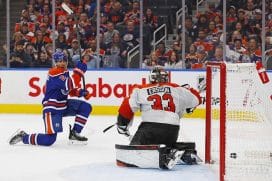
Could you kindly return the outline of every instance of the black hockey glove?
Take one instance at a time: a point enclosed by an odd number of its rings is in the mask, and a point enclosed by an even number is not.
[[[117,120],[117,130],[119,134],[122,134],[128,137],[130,136],[130,131],[129,133],[128,127],[130,120],[129,120],[125,118],[119,114]]]
[[[193,108],[186,108],[186,113],[189,113],[190,114],[191,112],[192,114],[195,109],[195,107]]]
[[[130,136],[130,133],[127,126],[121,126],[117,125],[117,130],[119,134],[122,134],[128,137]]]

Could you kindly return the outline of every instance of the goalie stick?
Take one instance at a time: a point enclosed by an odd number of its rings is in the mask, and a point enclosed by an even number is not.
[[[67,4],[63,2],[61,5],[62,9],[70,15],[74,15],[76,22],[76,27],[77,39],[79,43],[79,47],[80,51],[79,52],[79,58],[82,63],[81,47],[80,39],[79,30],[78,18],[76,14],[74,12]],[[84,90],[86,90],[85,78],[83,74],[81,77],[82,77],[83,87]]]

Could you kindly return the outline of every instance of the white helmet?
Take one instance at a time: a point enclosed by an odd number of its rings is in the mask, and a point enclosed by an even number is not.
[[[169,82],[169,75],[167,71],[166,72],[162,66],[155,66],[150,72],[149,79],[150,83],[160,83]]]

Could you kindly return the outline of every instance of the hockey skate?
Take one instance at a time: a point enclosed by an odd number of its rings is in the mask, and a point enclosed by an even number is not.
[[[171,149],[169,154],[166,155],[165,161],[164,166],[165,164],[166,169],[172,169],[178,162],[181,158],[184,153],[184,151],[182,151],[175,149]]]
[[[23,139],[23,135],[24,137],[27,133],[22,130],[18,129],[11,137],[9,140],[9,144],[12,145],[14,145],[22,141]]]
[[[69,140],[70,144],[86,145],[88,142],[88,138],[87,138],[83,136],[82,136],[78,133],[73,130],[72,131],[72,127],[73,126],[69,125],[70,129],[69,130]]]

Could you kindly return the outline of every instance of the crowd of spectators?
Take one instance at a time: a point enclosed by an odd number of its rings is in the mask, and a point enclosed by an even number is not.
[[[55,31],[53,31],[52,16],[52,5],[50,0],[28,0],[26,7],[22,10],[20,18],[14,28],[15,33],[13,34],[11,44],[10,67],[50,67],[52,63],[53,42],[55,38],[55,45],[56,49],[61,49],[65,51],[69,60],[69,67],[73,67],[80,56],[87,61],[88,68],[96,68],[100,67],[111,68],[127,68],[127,52],[139,44],[139,33],[140,11],[139,1],[127,0],[100,0],[100,31],[97,37],[97,25],[96,0],[56,0],[56,9],[55,13],[56,17]],[[151,9],[146,9],[144,17],[144,24],[148,29],[148,36],[151,37],[151,33],[157,28],[158,24],[157,16],[154,16]],[[61,7],[62,2],[66,3],[75,13],[70,15],[64,11]],[[145,44],[145,52],[150,53],[150,41]],[[99,41],[100,49],[97,51],[97,41]]]
[[[88,68],[124,68],[128,67],[127,56],[128,51],[139,44],[140,3],[136,0],[100,0],[100,31],[98,37],[96,25],[97,21],[96,4],[96,0],[56,0],[56,18],[55,31],[53,33],[51,1],[47,0],[28,0],[26,7],[22,10],[20,19],[16,24],[14,28],[15,32],[12,37],[11,46],[10,67],[50,67],[52,63],[53,42],[55,37],[55,46],[65,51],[69,60],[69,67],[73,67],[75,62],[81,57],[87,61]],[[222,38],[223,27],[222,0],[217,7],[213,4],[208,4],[206,11],[195,14],[187,13],[185,20],[185,60],[181,60],[182,54],[182,26],[180,25],[178,30],[177,38],[172,45],[167,48],[163,41],[159,43],[155,50],[151,50],[151,40],[144,43],[144,57],[143,64],[139,67],[149,68],[155,65],[165,66],[167,68],[179,68],[194,69],[205,68],[206,60],[223,61],[223,36]],[[261,9],[262,7],[261,0],[227,0],[227,28],[226,61],[234,63],[241,62],[251,62],[262,61],[261,40],[262,13]],[[266,21],[266,55],[272,55],[272,16],[272,2],[267,0],[265,13]],[[144,15],[143,24],[149,28],[147,32],[151,34],[159,25],[158,16],[153,13],[152,7],[144,7]],[[61,2],[65,2],[75,13],[75,15],[68,15],[61,7]],[[97,51],[97,41],[99,41],[100,49]]]
[[[223,61],[223,10],[223,1],[216,6],[213,4],[208,4],[206,11],[193,15],[187,14],[185,21],[185,51],[186,53],[184,62],[181,60],[182,54],[181,48],[182,38],[181,34],[182,30],[182,25],[180,24],[179,28],[180,32],[178,40],[173,43],[173,47],[169,47],[168,50],[163,44],[159,44],[156,50],[149,55],[152,57],[153,53],[156,54],[156,58],[148,58],[144,61],[144,66],[147,67],[157,65],[161,65],[166,67],[177,68],[195,69],[204,68],[207,61]],[[243,63],[260,61],[267,62],[266,67],[271,69],[272,55],[272,2],[267,0],[266,3],[265,18],[265,28],[266,36],[265,48],[266,60],[262,60],[261,42],[262,14],[262,7],[261,0],[227,0],[226,17],[226,62],[237,63]],[[170,58],[172,55],[178,58]],[[173,55],[173,51],[176,53]]]

